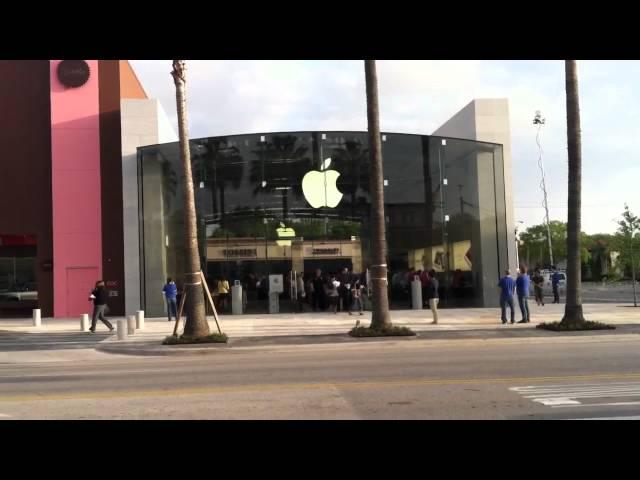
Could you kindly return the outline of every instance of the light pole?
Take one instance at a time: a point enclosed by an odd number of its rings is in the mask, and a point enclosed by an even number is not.
[[[524,224],[524,222],[522,221],[518,221],[515,227],[515,243],[516,251],[515,249],[516,255],[516,265],[518,269],[520,267],[519,256],[519,246],[520,244],[518,234],[519,225],[517,224]]]
[[[546,189],[545,172],[542,158],[543,152],[540,142],[540,136],[542,127],[546,121],[542,116],[540,111],[536,111],[535,118],[534,116],[533,124],[538,126],[536,137],[536,142],[538,146],[539,152],[538,165],[541,172],[541,181],[540,186],[543,192],[543,206],[545,210],[545,222],[547,230],[547,236],[549,253],[550,263],[552,267],[554,264],[550,227],[547,190]]]

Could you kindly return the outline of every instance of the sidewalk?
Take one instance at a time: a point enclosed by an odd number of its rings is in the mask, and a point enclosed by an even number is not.
[[[174,322],[169,322],[164,318],[146,318],[144,331],[138,330],[124,341],[117,341],[114,334],[108,335],[103,324],[99,323],[96,334],[80,332],[80,319],[60,319],[42,318],[42,327],[33,327],[31,319],[12,319],[0,320],[0,339],[13,336],[20,342],[45,338],[50,343],[56,338],[71,338],[75,344],[79,340],[89,343],[85,348],[94,348],[98,351],[114,353],[156,355],[168,352],[199,353],[203,350],[261,347],[277,345],[295,345],[375,341],[375,339],[353,339],[346,334],[358,319],[366,327],[371,321],[371,312],[365,312],[364,316],[350,316],[345,313],[317,313],[265,315],[220,315],[221,328],[230,338],[229,345],[215,344],[188,346],[161,347],[162,339],[173,332]],[[561,320],[564,310],[564,305],[547,304],[544,308],[539,306],[531,305],[532,322],[528,324],[502,325],[500,321],[500,310],[495,308],[447,309],[439,310],[439,325],[430,325],[431,313],[427,310],[391,311],[393,325],[408,326],[417,332],[419,339],[474,339],[528,337],[557,337],[565,334],[535,330],[537,323]],[[640,333],[640,309],[618,304],[589,304],[583,306],[586,318],[620,326],[617,330],[598,332],[599,336],[607,332],[622,335]],[[213,317],[209,317],[211,332],[217,331]],[[572,335],[595,335],[596,332],[577,332]],[[394,340],[411,340],[417,337],[393,337]],[[118,317],[113,317],[109,319],[114,324]],[[521,317],[518,311],[516,321]],[[66,348],[61,344],[60,349]]]

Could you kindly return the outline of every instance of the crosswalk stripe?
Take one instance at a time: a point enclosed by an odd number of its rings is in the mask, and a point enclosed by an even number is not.
[[[585,406],[611,406],[634,405],[640,404],[639,402],[587,403],[580,402],[590,399],[610,398],[640,397],[640,383],[636,382],[614,382],[616,383],[594,384],[584,384],[578,385],[574,384],[562,385],[511,387],[510,390],[533,402],[538,403],[555,408],[563,408]]]

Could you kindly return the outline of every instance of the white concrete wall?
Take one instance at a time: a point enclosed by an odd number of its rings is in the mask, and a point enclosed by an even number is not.
[[[474,99],[431,134],[439,136],[459,138],[503,144],[504,174],[508,257],[508,268],[515,272],[517,268],[516,262],[515,229],[513,197],[511,142],[509,110],[508,99]],[[507,266],[500,266],[505,269]]]
[[[125,263],[125,312],[128,316],[141,308],[141,301],[140,288],[141,284],[138,209],[137,147],[167,142],[177,141],[177,135],[158,100],[154,99],[121,99],[122,162],[123,186],[124,257]]]

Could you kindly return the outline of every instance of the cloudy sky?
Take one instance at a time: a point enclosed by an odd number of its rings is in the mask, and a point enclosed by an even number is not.
[[[567,190],[567,160],[563,61],[378,61],[381,130],[392,132],[429,134],[474,98],[508,98],[510,103],[515,207],[515,217],[527,226],[542,223],[544,216],[537,163],[536,127],[531,124],[536,110],[541,110],[546,120],[542,135],[551,219],[566,220]],[[190,132],[192,138],[220,135],[293,130],[367,130],[363,65],[361,61],[188,61]],[[627,203],[636,214],[640,213],[640,165],[634,142],[640,137],[640,96],[633,90],[640,82],[640,61],[580,61],[579,66],[583,159],[583,230],[590,233],[615,231],[617,218]],[[172,121],[176,123],[174,87],[170,75],[171,61],[130,61],[150,97],[158,98]]]

